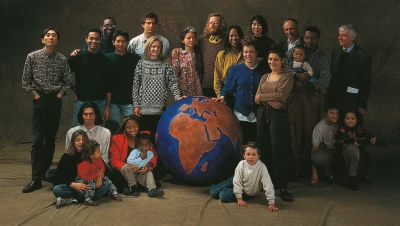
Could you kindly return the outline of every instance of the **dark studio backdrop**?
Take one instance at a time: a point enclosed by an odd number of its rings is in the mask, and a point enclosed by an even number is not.
[[[400,95],[400,44],[399,39],[400,3],[396,0],[307,0],[251,0],[219,1],[171,0],[166,1],[132,0],[96,1],[78,0],[41,1],[23,0],[0,0],[0,7],[0,128],[0,138],[18,141],[31,141],[32,94],[26,94],[21,87],[21,78],[24,64],[27,54],[42,47],[40,35],[44,28],[54,26],[60,30],[62,36],[56,49],[67,57],[74,48],[82,48],[85,43],[86,30],[91,27],[100,27],[104,17],[110,16],[116,18],[117,28],[128,31],[131,38],[142,33],[141,17],[149,12],[155,12],[159,17],[158,32],[169,39],[171,48],[179,47],[179,31],[189,25],[196,28],[198,35],[202,33],[208,14],[218,12],[224,16],[229,25],[236,24],[242,27],[246,35],[250,35],[250,18],[258,13],[267,19],[269,27],[269,36],[277,42],[286,39],[280,25],[285,18],[292,17],[298,19],[300,34],[306,26],[313,25],[321,29],[320,47],[330,59],[332,50],[338,48],[337,33],[341,25],[352,23],[358,28],[358,36],[356,42],[372,55],[372,76],[371,89],[366,118],[366,128],[378,136],[385,136],[392,144],[400,144],[400,105],[398,99]],[[63,139],[71,124],[72,111],[75,101],[75,94],[71,91],[63,100],[63,108],[58,137]]]

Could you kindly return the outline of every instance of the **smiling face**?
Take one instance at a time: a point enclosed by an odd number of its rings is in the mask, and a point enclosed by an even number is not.
[[[294,41],[298,39],[299,35],[298,36],[297,24],[291,20],[287,20],[283,25],[283,29],[285,34],[288,38],[289,40]]]
[[[304,43],[306,48],[310,50],[313,50],[317,48],[319,40],[318,34],[314,32],[308,31],[306,31],[304,37]]]
[[[207,33],[212,35],[216,35],[221,27],[221,18],[218,16],[214,16],[210,17],[210,18],[208,22]]]
[[[139,131],[139,127],[138,123],[134,120],[128,120],[125,125],[125,135],[129,138],[136,138],[137,135]]]
[[[105,19],[103,22],[103,24],[100,29],[102,30],[103,34],[104,35],[108,37],[111,37],[114,33],[116,29],[116,27],[115,22],[111,19]]]
[[[230,30],[229,35],[229,42],[232,47],[237,47],[239,45],[240,39],[239,34],[235,28],[234,28]]]
[[[75,139],[74,143],[76,151],[81,152],[83,147],[84,141],[85,143],[84,136],[82,135],[78,135]]]
[[[188,32],[185,36],[183,41],[182,39],[182,43],[186,46],[184,47],[190,48],[190,49],[194,47],[195,43],[195,38],[196,40],[195,34],[193,32]]]
[[[151,44],[149,54],[150,59],[158,59],[161,52],[161,42],[157,40],[156,40]]]
[[[346,30],[340,31],[339,32],[338,39],[340,46],[344,47],[345,48],[349,48],[353,45],[355,38],[355,36],[351,34],[349,30],[347,28]]]
[[[126,51],[127,46],[128,44],[128,40],[123,36],[121,35],[116,37],[115,41],[112,41],[113,45],[114,45],[117,52],[122,52]]]
[[[268,63],[271,69],[271,70],[276,71],[280,71],[282,68],[282,64],[283,66],[284,59],[279,56],[278,54],[274,53],[270,53],[268,57]]]
[[[350,112],[346,114],[344,121],[346,126],[350,128],[354,128],[356,126],[357,120],[356,115],[354,113]]]
[[[243,56],[245,60],[246,63],[251,64],[257,63],[256,62],[257,58],[257,51],[256,51],[254,46],[252,45],[247,45],[243,47]]]
[[[257,149],[251,148],[252,147],[247,147],[244,154],[243,153],[243,157],[249,165],[253,165],[257,163],[257,162],[260,157],[260,153],[259,155]]]
[[[57,33],[53,30],[49,30],[42,39],[42,43],[47,47],[55,47],[58,43],[58,38]]]
[[[261,22],[260,24],[257,20],[253,20],[252,24],[251,25],[252,31],[254,35],[254,36],[258,37],[262,36],[262,27]]]
[[[87,38],[86,37],[86,42],[88,45],[88,50],[91,51],[97,51],[100,43],[100,34],[97,32],[89,32]]]
[[[299,62],[303,62],[305,58],[305,53],[304,49],[296,48],[295,48],[293,53],[293,57],[295,61]]]
[[[337,123],[339,116],[339,111],[336,109],[328,109],[327,113],[326,114],[326,119],[329,124],[333,124]]]

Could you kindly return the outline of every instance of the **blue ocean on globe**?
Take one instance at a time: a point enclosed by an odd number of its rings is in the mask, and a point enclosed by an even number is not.
[[[159,156],[159,160],[168,171],[172,175],[186,182],[196,184],[208,184],[214,182],[226,173],[233,175],[235,166],[240,156],[240,150],[242,143],[242,133],[239,121],[231,110],[226,106],[207,97],[189,96],[173,103],[166,110],[161,117],[157,129],[157,151]]]

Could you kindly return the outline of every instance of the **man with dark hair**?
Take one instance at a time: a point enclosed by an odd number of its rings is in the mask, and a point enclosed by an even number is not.
[[[100,149],[102,154],[102,158],[107,165],[109,164],[109,156],[108,152],[110,144],[111,137],[111,133],[108,129],[101,126],[102,122],[99,109],[94,102],[85,102],[80,108],[76,118],[80,125],[72,128],[67,132],[65,145],[66,151],[69,146],[71,141],[71,137],[74,132],[80,129],[86,132],[89,138],[97,141],[100,145]]]
[[[169,50],[169,42],[165,37],[161,35],[156,32],[156,28],[158,23],[158,18],[156,14],[152,13],[147,13],[142,19],[142,26],[144,30],[142,34],[135,37],[130,41],[127,50],[132,53],[135,53],[141,56],[144,54],[144,47],[147,41],[150,37],[155,36],[159,38],[161,40],[163,52],[162,53],[165,58],[168,54]]]
[[[92,28],[88,30],[86,41],[89,49],[82,51],[75,56],[71,56],[68,61],[72,73],[75,72],[75,85],[74,89],[77,99],[74,110],[72,126],[78,126],[77,118],[77,114],[81,106],[88,101],[92,101],[97,105],[100,110],[104,120],[107,120],[109,116],[109,106],[111,98],[110,86],[111,78],[110,79],[111,71],[111,65],[108,59],[103,54],[98,51],[98,47],[100,43],[101,30],[97,28]]]
[[[338,38],[340,46],[336,51],[333,51],[332,58],[332,77],[328,93],[328,102],[337,103],[341,110],[344,109],[358,109],[360,113],[364,113],[367,108],[367,104],[369,95],[371,78],[371,57],[368,52],[358,46],[354,41],[357,35],[357,29],[352,24],[344,25],[339,28],[339,34]]]
[[[314,184],[318,184],[321,178],[325,179],[328,184],[332,184],[333,180],[331,169],[332,163],[334,160],[336,152],[335,146],[336,142],[335,135],[338,127],[339,111],[337,107],[330,106],[325,109],[325,116],[315,127],[312,134],[312,147],[311,151],[312,171],[311,182]]]
[[[293,102],[289,105],[288,109],[291,143],[296,165],[296,171],[303,176],[308,176],[311,171],[311,158],[310,154],[311,148],[311,140],[312,132],[314,127],[320,119],[321,111],[321,103],[324,96],[317,93],[312,84],[308,83],[309,75],[306,71],[305,73],[294,73],[295,81],[296,81],[293,90]],[[320,31],[317,27],[309,26],[304,30],[304,43],[306,51],[306,56],[305,60],[311,65],[316,80],[315,83],[324,89],[328,87],[331,75],[330,74],[330,65],[328,57],[319,49],[318,44],[320,36]],[[286,52],[287,63],[293,61],[293,56],[294,48],[293,48]]]
[[[287,37],[287,40],[282,41],[279,45],[284,51],[287,51],[299,44],[304,44],[302,36],[301,38],[298,31],[298,22],[297,20],[292,18],[287,18],[289,19],[284,20],[282,26],[284,32]]]
[[[98,47],[98,51],[102,53],[111,53],[115,51],[115,47],[112,43],[112,37],[116,29],[116,22],[114,18],[112,17],[106,17],[103,21],[102,26],[101,24],[100,28],[102,32],[100,39],[100,43]],[[81,51],[80,49],[75,49],[71,54],[71,56],[75,56],[77,54]],[[82,50],[86,50],[88,49],[88,47],[87,43],[86,43]]]
[[[224,36],[226,32],[227,26],[224,18],[219,14],[217,13],[213,13],[208,16],[207,22],[206,22],[203,35],[200,36],[198,40],[198,44],[202,54],[203,58],[203,68],[202,87],[204,96],[211,97],[216,97],[216,95],[213,87],[214,85],[214,74],[215,64],[216,58],[219,52],[224,49]]]
[[[110,112],[109,129],[114,133],[118,127],[120,122],[120,115],[124,116],[129,115],[133,113],[132,92],[134,71],[138,62],[141,58],[135,53],[127,52],[127,46],[129,41],[129,37],[128,33],[123,31],[117,30],[113,36],[113,44],[115,47],[115,53],[109,53],[105,55],[109,60],[112,66],[113,75],[113,79],[111,88],[112,96],[110,106]]]
[[[32,174],[32,179],[30,183],[21,190],[24,193],[32,192],[42,187],[42,179],[45,179],[46,172],[51,166],[55,148],[55,140],[59,125],[62,105],[62,97],[66,95],[71,84],[71,73],[65,56],[55,51],[55,48],[60,38],[60,34],[56,29],[49,27],[42,32],[41,36],[41,40],[44,45],[44,48],[28,54],[24,67],[22,79],[22,87],[29,93],[33,94],[33,104],[32,127],[33,142],[31,154]]]

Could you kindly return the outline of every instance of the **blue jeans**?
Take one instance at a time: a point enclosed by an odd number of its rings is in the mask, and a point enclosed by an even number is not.
[[[79,124],[77,117],[80,109],[83,104],[90,101],[81,101],[77,100],[75,104],[72,120],[72,127],[78,126]],[[96,104],[99,109],[101,113],[101,115],[96,117],[102,117],[102,115],[104,111],[106,104],[106,100],[98,100],[96,101],[91,101],[94,102]]]
[[[237,200],[235,194],[234,196],[233,187],[233,177],[231,177],[226,180],[221,182],[218,184],[211,185],[210,189],[210,193],[212,197],[218,199],[218,197],[221,201],[222,202],[226,203],[231,202],[236,202]]]
[[[111,103],[110,106],[110,117],[108,121],[109,125],[109,128],[112,133],[113,134],[118,128],[120,123],[121,117],[121,113],[122,115],[122,117],[133,114],[133,104],[117,104]]]
[[[58,184],[60,185],[56,185],[53,189],[53,193],[58,199],[58,197],[65,198],[75,198],[80,201],[84,201],[84,194],[86,193],[81,193],[78,191],[71,188],[65,184]],[[103,181],[103,185],[95,190],[95,199],[99,199],[103,197],[105,195],[109,193],[110,185],[107,181]]]

